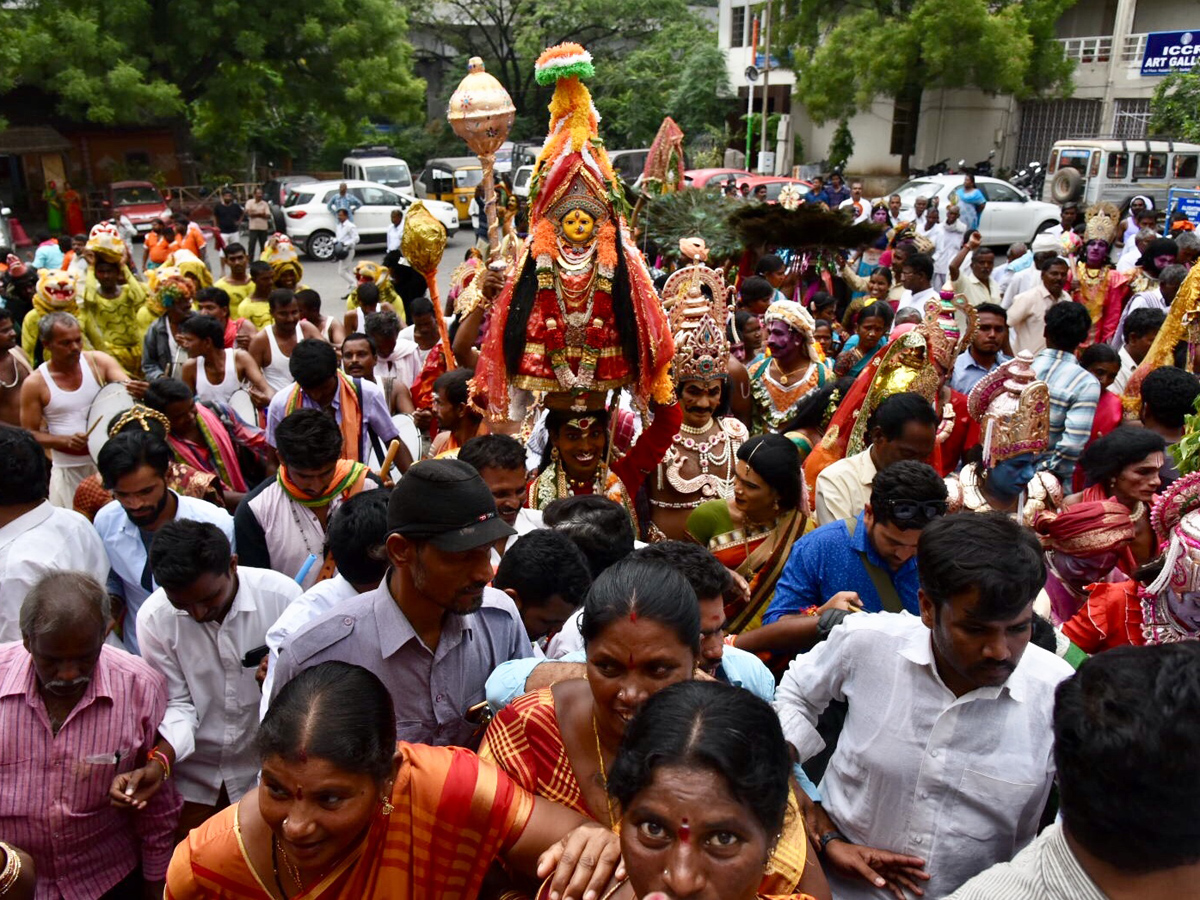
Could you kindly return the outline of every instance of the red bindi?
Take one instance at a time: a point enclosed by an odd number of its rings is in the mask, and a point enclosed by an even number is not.
[[[629,619],[631,623],[636,623],[638,617],[636,610],[631,610],[629,615]]]
[[[690,838],[690,828],[688,823],[688,819],[684,817],[681,822],[678,832],[679,839],[684,843],[688,843]]]
[[[298,760],[303,763],[307,762],[307,753],[302,749],[298,751]]]
[[[303,790],[302,788],[298,786],[295,792],[296,799],[301,801],[304,799]]]

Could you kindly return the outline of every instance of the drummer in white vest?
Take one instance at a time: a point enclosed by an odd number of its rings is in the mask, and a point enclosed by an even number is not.
[[[283,288],[276,288],[268,295],[268,303],[273,321],[271,325],[261,331],[251,339],[249,352],[261,369],[268,385],[277,392],[294,383],[289,368],[290,355],[295,346],[305,338],[323,339],[318,329],[309,322],[302,319],[293,291]]]
[[[88,451],[87,424],[90,407],[104,384],[123,383],[131,395],[140,399],[147,386],[145,382],[132,380],[116,360],[101,351],[84,351],[82,331],[78,320],[67,312],[53,312],[39,321],[39,337],[47,359],[21,386],[21,425],[32,433],[42,447],[51,450],[50,503],[71,510],[76,489],[81,482],[97,471]]]
[[[232,396],[245,385],[257,407],[266,408],[275,392],[267,382],[261,369],[249,352],[240,349],[224,347],[224,329],[217,319],[201,315],[187,319],[180,325],[180,341],[184,344],[189,356],[182,369],[182,379],[192,391],[197,400],[228,404]]]

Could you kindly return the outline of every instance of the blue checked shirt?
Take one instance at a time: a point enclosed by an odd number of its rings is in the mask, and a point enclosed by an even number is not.
[[[1098,380],[1079,365],[1074,355],[1063,351],[1048,348],[1039,352],[1031,365],[1038,379],[1047,384],[1050,396],[1049,455],[1040,462],[1039,468],[1052,473],[1065,484],[1069,484],[1077,461],[1089,438],[1101,389]]]

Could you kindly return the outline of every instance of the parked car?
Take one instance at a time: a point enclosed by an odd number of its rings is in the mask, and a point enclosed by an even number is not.
[[[314,183],[318,180],[310,175],[284,175],[268,181],[263,185],[264,197],[271,209],[274,225],[274,230],[278,232],[286,232],[286,226],[283,207],[289,192],[292,188],[302,184]]]
[[[513,177],[513,191],[517,198],[522,201],[528,200],[531,177],[534,169],[534,165],[523,165],[518,168]]]
[[[343,183],[363,204],[353,215],[363,245],[385,244],[387,230],[393,209],[407,211],[415,200],[381,184],[349,179],[333,181],[320,181],[296,185],[289,192],[284,205],[287,231],[294,244],[315,260],[322,261],[332,259],[335,239],[336,219],[326,206]],[[427,199],[424,204],[451,234],[459,227],[459,219],[453,204]]]
[[[784,186],[789,184],[793,185],[799,189],[805,203],[811,199],[811,184],[804,180],[781,176],[746,175],[738,178],[737,182],[740,194],[741,184],[747,184],[750,189],[750,195],[753,196],[755,189],[760,185],[765,185],[767,189],[767,202],[776,203]]]
[[[1195,188],[1200,167],[1200,144],[1161,140],[1060,140],[1053,145],[1046,171],[1046,187],[1041,194],[1059,203],[1077,201],[1086,206],[1105,201],[1121,206],[1138,194],[1150,197],[1158,210],[1164,210],[1169,190],[1173,188]]]
[[[1018,242],[1030,243],[1038,233],[1058,223],[1061,209],[1056,205],[1032,199],[1024,191],[1003,180],[980,176],[974,180],[987,199],[978,229],[988,245],[1006,246]],[[944,210],[948,204],[951,192],[963,184],[963,175],[946,175],[926,176],[908,182],[897,190],[902,202],[902,216],[911,213],[917,197],[938,198],[939,207]]]
[[[108,202],[115,216],[124,215],[128,218],[139,235],[143,235],[151,230],[152,223],[155,219],[170,215],[171,211],[161,192],[153,183],[146,181],[119,181],[110,183],[107,193]]]
[[[731,176],[735,179],[752,177],[752,173],[744,169],[728,168],[707,168],[703,169],[686,170],[683,174],[686,186],[698,188],[709,186],[722,186]]]
[[[414,197],[413,179],[407,162],[401,158],[392,156],[388,147],[369,147],[352,150],[342,163],[342,173],[344,178],[382,184],[401,194]]]

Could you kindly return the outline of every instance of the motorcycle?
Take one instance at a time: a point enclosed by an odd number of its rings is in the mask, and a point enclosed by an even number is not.
[[[922,169],[914,169],[910,171],[910,178],[917,177],[924,177],[945,174],[950,170],[950,160],[947,158],[932,164]]]

